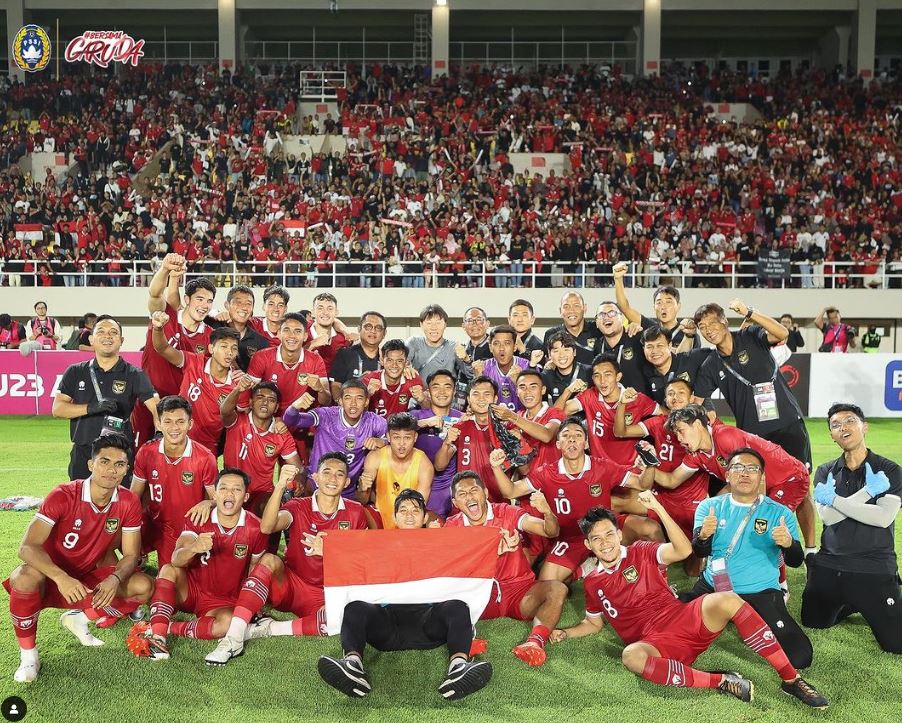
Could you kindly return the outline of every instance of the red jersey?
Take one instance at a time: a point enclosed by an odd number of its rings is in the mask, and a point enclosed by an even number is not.
[[[361,381],[367,386],[372,379],[378,379],[381,383],[381,388],[370,397],[368,405],[369,410],[382,417],[389,417],[396,413],[408,411],[413,396],[410,390],[415,386],[426,387],[419,375],[409,380],[402,376],[401,381],[393,387],[388,384],[384,371],[373,371],[362,374]]]
[[[292,365],[286,364],[282,359],[280,347],[259,350],[252,356],[247,373],[253,377],[275,382],[281,394],[279,409],[280,415],[299,397],[308,391],[307,375],[319,376],[324,387],[328,389],[328,375],[322,358],[315,352],[301,349],[298,361]],[[316,392],[311,392],[312,397],[316,398]]]
[[[141,504],[137,497],[126,488],[118,488],[105,508],[99,510],[90,499],[90,477],[85,480],[77,480],[62,484],[53,489],[42,502],[36,517],[52,527],[50,534],[42,546],[52,561],[69,575],[77,579],[96,568],[111,550],[120,545],[121,532],[140,532],[142,521]]]
[[[535,576],[521,546],[517,549],[499,556],[496,568],[495,579],[501,584],[505,585],[525,580],[535,580]],[[510,532],[515,530],[522,531],[522,523],[528,512],[522,508],[505,503],[489,503],[486,520],[484,525],[504,529]],[[459,512],[446,520],[445,526],[454,527],[468,527],[472,525],[469,519],[463,513]]]
[[[363,506],[355,501],[340,497],[337,511],[328,516],[319,511],[315,494],[309,497],[291,499],[281,508],[291,514],[292,518],[284,557],[286,567],[310,584],[319,587],[323,587],[323,556],[307,555],[303,542],[304,534],[316,535],[318,532],[334,530],[365,530],[368,526]]]
[[[208,521],[202,525],[195,525],[190,520],[186,522],[183,532],[197,537],[202,533],[213,533],[213,546],[207,553],[195,556],[188,569],[188,573],[195,581],[199,590],[213,598],[236,599],[254,558],[266,551],[268,539],[261,531],[259,518],[245,510],[241,510],[237,524],[230,529],[223,528],[218,522],[218,510],[214,508]]]
[[[153,349],[153,327],[149,322],[146,334],[145,343],[142,353],[141,368],[145,371],[153,386],[161,398],[165,396],[178,394],[183,374],[183,370],[174,366]],[[207,354],[212,329],[201,321],[196,332],[190,332],[180,323],[180,312],[167,304],[165,311],[170,318],[162,330],[169,345],[181,351],[199,354]]]
[[[556,436],[549,443],[541,442],[523,431],[523,438],[537,453],[531,462],[530,469],[536,469],[545,464],[555,463],[561,458],[561,454],[556,445]],[[552,420],[563,421],[566,415],[559,408],[553,407],[544,402],[533,421],[544,426]],[[522,411],[520,416],[525,416]]]
[[[339,349],[350,346],[350,343],[344,335],[339,333],[332,329],[328,343],[318,347],[314,350],[323,360],[328,368],[330,367]],[[316,339],[318,336],[315,325],[311,325],[309,332],[310,339]]]
[[[655,415],[639,423],[653,439],[660,463],[660,469],[664,472],[672,472],[682,464],[686,456],[686,451],[679,443],[674,435],[666,429],[667,415]],[[704,470],[699,470],[683,483],[674,489],[667,489],[656,486],[656,493],[684,503],[689,503],[705,499],[708,495],[709,476]]]
[[[226,438],[223,456],[225,465],[241,468],[250,476],[251,483],[247,493],[266,492],[273,490],[273,474],[278,458],[286,459],[296,453],[296,444],[290,433],[276,433],[273,429],[273,422],[267,430],[260,431],[252,421],[249,412],[238,412],[236,422],[226,429]]]
[[[476,472],[485,485],[490,502],[503,502],[504,498],[497,487],[489,457],[493,447],[487,426],[480,426],[473,419],[455,423],[460,432],[457,442],[457,472],[470,471]]]
[[[223,429],[220,412],[220,404],[234,388],[230,372],[225,382],[219,382],[211,375],[211,360],[203,355],[185,351],[182,368],[183,372],[179,395],[191,402],[193,425],[188,433],[189,437],[210,450],[218,450],[220,437]]]
[[[611,509],[611,492],[628,481],[631,467],[618,464],[604,457],[586,456],[583,471],[577,475],[571,475],[566,472],[563,459],[551,464],[532,469],[524,481],[535,491],[543,492],[552,510],[559,520],[560,526],[559,538],[568,540],[583,539],[578,523],[590,508],[600,506]]]
[[[637,440],[617,438],[614,434],[613,425],[617,403],[609,404],[603,399],[596,389],[592,388],[584,391],[576,397],[585,413],[589,436],[590,451],[593,456],[607,457],[620,464],[632,465],[636,457],[635,445]],[[626,405],[626,425],[632,425],[653,414],[657,408],[656,401],[639,392],[638,397]]]
[[[680,613],[684,604],[678,601],[659,570],[658,550],[661,544],[643,541],[621,548],[622,557],[616,568],[607,571],[600,563],[584,580],[586,615],[592,617],[603,615],[624,643],[631,644],[654,632],[667,628],[668,622]]]
[[[206,447],[189,439],[183,455],[174,460],[164,453],[164,440],[153,440],[141,446],[135,457],[133,478],[147,483],[149,501],[147,508],[150,519],[155,521],[159,527],[165,527],[177,534],[184,525],[186,512],[197,503],[207,499],[206,487],[215,485],[218,472],[216,457]]]
[[[268,341],[270,347],[277,347],[281,345],[281,341],[279,337],[278,332],[272,333],[268,330],[266,320],[260,317],[252,317],[249,322],[250,326]]]

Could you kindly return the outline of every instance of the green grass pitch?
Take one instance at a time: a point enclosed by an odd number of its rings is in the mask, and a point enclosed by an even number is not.
[[[532,670],[510,655],[510,648],[525,637],[528,624],[505,620],[479,624],[479,635],[488,639],[495,677],[487,689],[460,703],[445,703],[435,691],[447,665],[443,651],[368,654],[367,659],[375,690],[365,701],[348,700],[321,682],[314,667],[318,655],[339,653],[338,639],[273,639],[249,643],[246,654],[220,670],[204,666],[203,657],[214,646],[210,642],[173,639],[171,661],[160,663],[135,658],[125,649],[126,622],[97,634],[107,642],[104,648],[83,648],[57,624],[58,611],[44,611],[37,636],[43,665],[39,680],[27,687],[11,682],[19,653],[5,608],[6,594],[0,619],[0,699],[15,693],[24,698],[29,708],[26,721],[163,721],[216,723],[230,721],[442,721],[560,721],[572,718],[584,721],[686,721],[882,721],[897,720],[902,682],[902,660],[881,652],[859,616],[830,631],[810,631],[815,651],[814,665],[804,673],[832,702],[825,712],[808,711],[780,692],[777,677],[762,660],[744,648],[731,627],[697,663],[699,668],[738,670],[756,682],[756,700],[749,705],[708,692],[662,688],[638,679],[619,664],[620,640],[608,629],[596,637],[566,642],[551,648],[547,665]],[[66,423],[48,418],[0,418],[0,497],[21,494],[43,496],[53,486],[66,480],[68,449]],[[32,513],[0,512],[0,570],[5,577],[17,563],[16,549]],[[896,461],[902,459],[902,422],[879,420],[870,423],[869,446]],[[809,422],[816,465],[836,455],[822,419]],[[582,618],[582,592],[577,585],[567,603],[562,623],[569,626]],[[798,617],[805,568],[790,570],[791,612]],[[689,583],[675,567],[670,580],[683,590]]]

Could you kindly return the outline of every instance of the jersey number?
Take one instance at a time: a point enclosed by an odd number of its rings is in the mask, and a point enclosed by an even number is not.
[[[569,548],[569,543],[561,541],[556,544],[552,549],[550,554],[553,556],[560,557],[564,556]]]
[[[598,593],[602,606],[607,614],[610,618],[616,618],[619,614],[617,610],[613,605],[609,599],[605,597],[603,591],[599,590]]]
[[[161,484],[150,484],[149,487],[149,494],[151,501],[158,503],[162,502],[163,492]]]
[[[470,464],[471,454],[470,448],[461,448],[461,465],[467,468]]]
[[[673,456],[674,446],[671,444],[665,444],[667,443],[661,445],[659,452],[660,459],[663,461],[673,461]]]
[[[208,565],[209,559],[210,559],[211,551],[208,551],[203,553],[200,557],[200,564],[204,565],[204,566]]]
[[[593,420],[592,425],[592,433],[599,437],[604,437],[604,427],[603,423],[599,420]]]
[[[570,501],[566,498],[558,497],[554,499],[556,514],[561,515],[569,515],[571,512],[571,506]],[[567,544],[565,543],[558,543],[561,544]]]
[[[63,539],[63,547],[70,550],[74,548],[77,544],[79,540],[79,534],[74,532],[69,532]]]
[[[191,383],[188,388],[187,394],[189,401],[193,403],[197,401],[201,395],[201,387],[194,383]]]

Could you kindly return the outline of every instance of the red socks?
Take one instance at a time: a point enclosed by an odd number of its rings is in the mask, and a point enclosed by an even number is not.
[[[714,674],[692,668],[674,660],[660,657],[648,657],[645,664],[641,677],[656,684],[674,687],[701,688],[717,688],[722,680],[722,674]]]
[[[10,611],[19,647],[26,650],[34,648],[36,643],[36,633],[39,613],[42,607],[40,593],[36,591],[28,593],[19,592],[14,589],[10,589]]]
[[[750,604],[744,603],[732,620],[744,642],[749,648],[764,658],[776,671],[782,680],[791,681],[798,677],[798,672],[791,664],[773,632]]]
[[[292,634],[302,636],[326,636],[326,626],[325,607],[321,607],[315,614],[309,615],[302,618],[298,618],[292,621]]]
[[[252,617],[261,610],[269,595],[272,572],[267,566],[257,564],[246,579],[237,599],[236,605],[233,611],[233,615],[248,624]]]
[[[213,636],[213,628],[215,621],[214,617],[204,616],[187,622],[183,621],[171,622],[168,632],[172,635],[196,639],[209,640],[217,639],[222,636]]]
[[[150,623],[153,634],[159,636],[166,637],[169,629],[171,620],[175,612],[176,598],[176,592],[175,583],[167,579],[157,578],[154,592],[150,608]]]
[[[116,619],[124,617],[138,608],[141,604],[137,600],[130,598],[115,598],[110,602],[108,606],[99,609],[91,607],[91,595],[81,602],[81,608],[90,621],[96,620],[101,617],[105,616],[112,619]]]
[[[544,648],[548,641],[551,632],[548,627],[540,624],[533,626],[531,633],[524,642],[537,644],[539,647]]]

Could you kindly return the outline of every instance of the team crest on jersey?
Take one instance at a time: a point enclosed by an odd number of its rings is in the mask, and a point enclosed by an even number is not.
[[[718,456],[717,459],[718,464],[722,467],[726,467],[726,459],[722,456]]]
[[[107,518],[105,524],[105,530],[108,534],[112,534],[116,532],[119,528],[119,524],[120,522],[119,518]]]
[[[737,358],[740,364],[745,365],[749,362],[749,356],[747,351],[743,350],[739,354]]]
[[[410,398],[408,395],[404,394],[400,394],[399,397],[399,403],[402,405],[407,405],[409,402]]]
[[[631,584],[635,583],[639,578],[639,574],[635,567],[632,565],[623,571],[623,576],[626,581]]]
[[[594,349],[596,341],[596,339],[592,338],[587,340],[586,344],[587,348],[592,349]]]
[[[601,496],[602,488],[600,484],[592,484],[589,488],[589,492],[591,496],[596,497]]]
[[[629,348],[625,348],[623,352],[623,359],[628,361],[633,359],[634,353],[633,349]]]
[[[503,397],[508,400],[511,396],[511,390],[507,387],[506,386],[501,389],[502,398]]]
[[[181,482],[186,485],[191,485],[194,480],[194,473],[190,471],[186,471],[181,474]]]
[[[347,436],[344,443],[346,451],[350,451],[353,450],[356,444],[356,438],[353,436]]]
[[[625,424],[630,426],[633,422],[633,414],[629,412],[625,412]]]
[[[306,373],[298,373],[297,378],[297,383],[302,386],[306,386],[307,382],[308,374]]]
[[[265,456],[270,457],[274,456],[276,452],[276,448],[274,444],[266,444],[264,448],[264,452]]]
[[[126,381],[122,380],[115,380],[112,384],[112,392],[115,394],[122,394],[126,389]]]
[[[235,544],[233,552],[234,556],[238,559],[242,559],[246,557],[248,550],[248,544]]]
[[[766,533],[768,528],[768,520],[760,518],[756,518],[754,522],[754,529],[757,534],[762,535]]]
[[[338,525],[338,529],[341,530],[349,530],[351,526],[349,521],[340,521]]]

